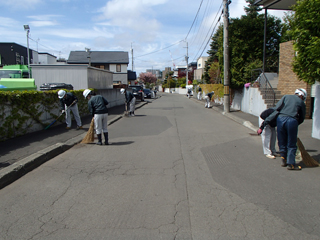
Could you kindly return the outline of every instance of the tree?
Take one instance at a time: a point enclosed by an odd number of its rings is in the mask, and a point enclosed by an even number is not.
[[[208,74],[210,77],[210,83],[215,84],[217,84],[221,82],[220,73],[221,72],[219,67],[219,63],[217,62],[213,62],[211,65],[209,71],[208,69]]]
[[[251,72],[253,66],[260,68],[262,67],[264,36],[264,14],[260,14],[258,13],[261,9],[253,4],[256,0],[247,0],[248,5],[245,9],[247,15],[244,15],[239,18],[230,19],[229,28],[230,74],[230,84],[232,88],[242,87],[246,82],[250,82],[251,78],[249,72]],[[279,55],[279,44],[281,40],[282,27],[281,20],[272,16],[268,16],[267,26],[266,61],[266,67],[265,71],[277,72]],[[209,72],[212,63],[215,61],[219,62],[219,67],[221,71],[220,77],[223,79],[224,70],[223,63],[223,27],[222,24],[212,38],[211,48],[208,52],[209,56],[204,77],[207,83],[213,81],[210,77]]]
[[[205,64],[203,79],[207,84],[212,83],[213,80],[211,78],[209,72],[210,67],[211,69],[211,63],[212,65],[215,61],[218,62],[220,67],[222,66],[223,68],[223,25],[220,25],[214,35],[213,34],[212,40],[210,44],[210,48],[207,53],[209,54],[209,57]],[[218,51],[221,51],[221,53],[218,53]]]
[[[319,80],[320,68],[320,32],[318,28],[320,23],[320,19],[318,14],[320,10],[320,0],[309,0],[307,1],[297,1],[297,4],[292,8],[295,12],[293,18],[289,20],[290,24],[291,30],[289,30],[289,36],[291,36],[294,41],[293,46],[297,54],[295,56],[293,62],[293,71],[296,73],[300,80],[302,80],[310,84],[314,84],[316,80]]]
[[[140,73],[139,76],[140,80],[145,83],[156,83],[157,79],[156,76],[149,72],[145,72],[147,73]]]

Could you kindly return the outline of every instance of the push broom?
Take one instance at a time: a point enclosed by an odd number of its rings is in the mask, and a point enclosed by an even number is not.
[[[45,129],[46,130],[51,126],[64,114],[65,114],[68,109],[69,108],[74,104],[76,103],[74,102],[76,101],[72,102],[72,104],[68,107],[66,107],[65,111],[60,114],[55,120],[48,125]]]
[[[87,144],[85,143],[90,143],[94,142],[94,118],[92,118],[92,121],[91,121],[89,129],[86,135],[81,142],[82,143]]]
[[[305,150],[304,146],[299,138],[297,138],[297,145],[301,153],[302,158],[302,162],[308,167],[318,167],[319,165],[319,163],[311,157],[307,151]]]

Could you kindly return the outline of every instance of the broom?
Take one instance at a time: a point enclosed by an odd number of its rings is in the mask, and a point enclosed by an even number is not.
[[[319,165],[319,163],[311,157],[305,149],[300,139],[298,137],[297,139],[297,145],[301,153],[303,163],[308,167],[318,167]]]
[[[89,129],[86,135],[82,141],[80,142],[83,143],[90,143],[94,142],[94,118],[92,118],[92,121],[91,121]]]
[[[124,115],[125,117],[129,117],[129,115],[127,107],[127,102],[125,102],[125,110]]]

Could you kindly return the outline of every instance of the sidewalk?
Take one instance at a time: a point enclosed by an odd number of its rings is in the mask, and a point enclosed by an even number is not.
[[[30,171],[56,156],[69,149],[80,142],[86,135],[90,125],[92,116],[82,117],[83,129],[76,130],[76,124],[73,120],[72,127],[69,131],[65,129],[66,125],[62,124],[48,128],[48,129],[32,133],[2,142],[0,142],[0,189],[6,186]],[[123,104],[119,106],[113,107],[108,109],[108,125],[112,124],[123,117],[125,108]],[[144,102],[136,101],[136,109],[140,108],[149,102],[149,99]]]

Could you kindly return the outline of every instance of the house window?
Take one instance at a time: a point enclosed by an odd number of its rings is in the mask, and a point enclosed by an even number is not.
[[[121,64],[117,64],[116,67],[116,72],[121,72]]]

